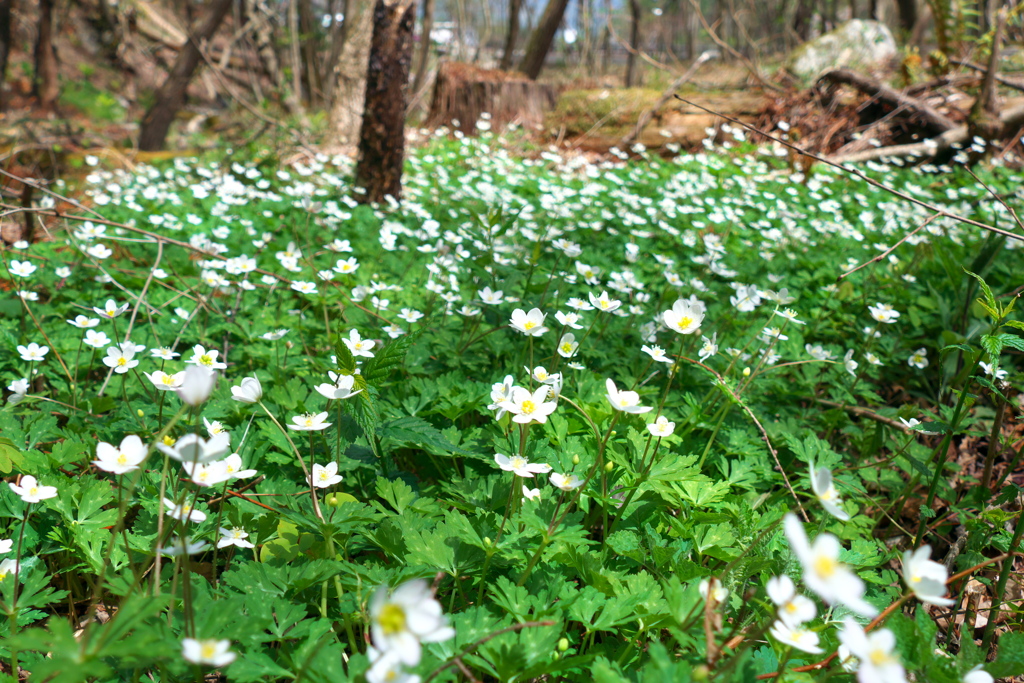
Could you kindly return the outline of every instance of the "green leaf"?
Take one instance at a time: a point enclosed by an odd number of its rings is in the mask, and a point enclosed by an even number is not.
[[[1024,339],[1018,335],[1002,333],[998,335],[998,339],[1002,342],[1003,345],[1013,348],[1019,351],[1024,351]]]
[[[403,364],[406,353],[410,347],[419,337],[425,328],[420,329],[391,341],[378,352],[365,365],[362,371],[362,375],[370,386],[379,386],[389,377],[393,370]]]
[[[982,335],[980,342],[982,347],[988,354],[992,362],[996,362],[1003,348],[1003,342],[998,336],[988,335]]]
[[[998,642],[998,658],[984,668],[996,679],[1017,676],[1024,674],[1024,633],[1009,632],[1002,635]]]
[[[977,280],[984,294],[984,302],[986,305],[986,309],[992,311],[998,311],[998,306],[992,291],[985,281],[982,277],[966,269],[963,270],[969,275]],[[993,318],[998,319],[998,313],[996,313]]]
[[[380,426],[377,433],[382,442],[387,439],[420,447],[425,450],[449,454],[473,456],[478,454],[465,450],[454,445],[436,428],[424,419],[412,416],[407,416],[387,422]]]
[[[16,466],[20,469],[24,461],[24,457],[20,451],[9,438],[4,437],[0,437],[0,470],[5,474],[10,474]]]

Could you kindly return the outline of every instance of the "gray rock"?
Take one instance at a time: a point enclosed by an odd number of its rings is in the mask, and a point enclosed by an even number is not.
[[[846,68],[865,73],[887,70],[897,60],[898,50],[894,36],[885,25],[877,21],[854,19],[843,24],[832,31],[805,43],[792,52],[783,67],[804,87],[811,86],[823,72],[838,68]]]

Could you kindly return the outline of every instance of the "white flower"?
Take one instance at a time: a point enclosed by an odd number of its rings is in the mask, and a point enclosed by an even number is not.
[[[358,269],[360,265],[355,257],[351,257],[348,259],[338,259],[333,269],[337,274],[352,274]]]
[[[371,636],[374,646],[385,652],[395,652],[401,662],[409,666],[415,666],[420,663],[422,643],[439,642],[453,638],[455,633],[442,613],[441,605],[435,600],[426,581],[418,579],[404,584],[389,594],[387,587],[383,586],[374,594],[369,607]]]
[[[394,649],[383,652],[372,646],[367,647],[366,653],[371,665],[364,675],[367,683],[420,683],[420,677],[415,674],[410,674],[404,670],[401,655]]]
[[[707,578],[701,580],[698,585],[698,589],[700,594],[704,600],[709,600],[709,594],[715,603],[722,603],[729,596],[729,590],[725,588],[717,578],[713,577],[709,579]]]
[[[315,387],[316,391],[325,397],[332,400],[349,398],[360,393],[362,389],[353,391],[355,380],[355,375],[339,375],[330,370],[328,374],[334,384],[324,383]]]
[[[57,488],[53,486],[46,486],[39,484],[35,477],[29,475],[21,476],[20,485],[11,482],[9,485],[10,489],[26,503],[37,503],[57,496]]]
[[[233,400],[248,404],[257,403],[261,400],[263,392],[259,379],[255,376],[243,378],[239,386],[235,386],[231,387],[232,397]]]
[[[49,351],[49,346],[41,346],[34,342],[26,345],[18,345],[17,348],[22,360],[33,362],[38,362],[43,360]]]
[[[820,361],[830,361],[833,357],[832,353],[825,349],[820,345],[813,345],[809,344],[805,344],[805,351],[813,358]]]
[[[101,360],[104,364],[112,369],[115,373],[122,374],[126,373],[131,369],[139,365],[139,361],[134,359],[135,353],[145,349],[129,341],[126,341],[116,346],[112,346],[107,349],[107,355]]]
[[[123,314],[127,309],[129,305],[126,303],[120,306],[115,303],[113,299],[108,299],[104,307],[102,308],[94,307],[93,309],[96,314],[107,319],[113,319]]]
[[[854,350],[850,348],[846,353],[843,361],[846,371],[853,376],[857,376],[855,372],[859,365],[854,359],[853,361]]]
[[[796,627],[815,618],[817,611],[814,602],[805,596],[798,594],[790,576],[782,575],[768,580],[766,588],[769,597],[778,608],[778,618],[792,627]]]
[[[402,308],[397,316],[400,318],[411,324],[415,323],[419,320],[424,317],[423,313],[419,311],[407,308]]]
[[[931,549],[929,545],[925,545],[914,551],[905,551],[902,558],[904,579],[917,598],[924,603],[947,607],[956,604],[954,600],[943,597],[946,593],[946,582],[948,578],[948,572],[945,566],[930,559]]]
[[[571,333],[565,333],[560,340],[557,349],[559,355],[565,358],[572,358],[576,353],[580,343],[575,341],[575,336]]]
[[[620,411],[632,414],[641,414],[653,410],[653,407],[649,407],[639,406],[640,398],[637,392],[625,390],[623,391],[618,391],[614,382],[610,377],[606,381],[607,399],[614,409]]]
[[[533,501],[540,499],[540,489],[538,488],[531,489],[527,486],[523,484],[522,490],[524,498]]]
[[[11,261],[9,268],[11,274],[21,277],[29,277],[37,270],[37,266],[28,261],[20,261],[15,259]]]
[[[208,543],[201,541],[191,542],[187,537],[171,538],[170,546],[158,548],[159,553],[166,556],[174,557],[186,554],[190,555],[202,552],[210,547]]]
[[[963,680],[963,683],[994,683],[993,676],[983,669],[983,665],[979,664],[967,672]]]
[[[574,312],[564,313],[558,310],[555,315],[556,320],[562,325],[578,330],[583,329],[583,325],[580,322],[580,316]]]
[[[788,308],[778,312],[779,316],[793,323],[798,325],[802,325],[806,324],[805,322],[800,320],[796,317],[797,313],[793,310]]]
[[[785,532],[791,547],[803,567],[803,580],[808,588],[830,604],[840,602],[861,616],[872,617],[877,614],[877,610],[863,599],[865,588],[863,581],[846,566],[839,562],[840,547],[839,540],[833,535],[826,533],[819,534],[812,545],[809,541],[802,524],[794,514],[788,513],[784,519]]]
[[[194,509],[191,503],[187,501],[180,504],[176,504],[169,499],[163,497],[162,502],[166,514],[174,519],[181,521],[189,521],[198,523],[206,520],[207,515],[199,510]]]
[[[670,436],[674,432],[675,424],[662,415],[663,416],[658,416],[654,422],[647,425],[647,429],[652,435],[660,438]]]
[[[15,404],[23,400],[27,395],[29,388],[29,380],[26,378],[20,378],[12,381],[10,385],[7,388],[13,393],[7,397],[7,402],[11,404]]]
[[[656,345],[652,347],[651,346],[643,345],[641,349],[642,352],[646,353],[655,361],[673,364],[673,359],[667,355],[664,349]]]
[[[127,435],[121,442],[119,448],[105,442],[98,442],[96,450],[96,460],[92,462],[98,468],[118,475],[138,469],[138,465],[144,461],[148,454],[148,449],[137,435]]]
[[[182,371],[171,375],[161,371],[156,371],[152,373],[143,373],[158,390],[164,391],[175,390],[181,387],[184,382],[186,371]]]
[[[593,293],[588,293],[588,297],[591,304],[595,309],[606,312],[611,312],[617,310],[621,305],[621,301],[612,299],[609,298],[606,291],[602,291],[600,295],[595,297]]]
[[[876,366],[880,366],[884,363],[874,354],[869,352],[865,354],[865,359],[871,364]]]
[[[19,562],[13,559],[4,559],[0,564],[0,582],[3,582],[9,574],[18,574],[20,567]]]
[[[167,456],[182,463],[208,463],[219,459],[230,450],[230,434],[226,432],[221,432],[206,440],[196,434],[187,434],[176,441],[172,447],[158,442],[155,447]]]
[[[546,315],[537,308],[533,308],[528,313],[521,309],[515,309],[511,315],[510,324],[512,328],[528,336],[539,336],[546,332],[548,328],[543,326]]]
[[[270,331],[265,333],[261,335],[261,338],[268,341],[275,341],[279,340],[290,331],[282,328],[275,331]]]
[[[823,466],[815,471],[812,464],[810,477],[812,489],[826,511],[841,521],[846,521],[850,519],[849,515],[841,508],[841,501],[838,493],[834,485],[830,470]]]
[[[183,468],[189,475],[192,481],[199,486],[206,487],[213,486],[235,478],[228,471],[224,460],[208,463],[195,463],[187,462],[183,463]]]
[[[100,323],[99,319],[95,318],[90,318],[84,315],[77,315],[74,320],[67,320],[68,323],[81,329],[87,329],[95,327]]]
[[[0,554],[4,554],[9,552],[12,550],[14,542],[13,539],[5,539],[0,541]]]
[[[490,395],[491,403],[487,406],[488,410],[493,410],[497,411],[495,417],[496,421],[502,419],[511,404],[511,399],[513,390],[514,380],[513,375],[507,375],[502,382],[493,384]]]
[[[377,343],[375,341],[367,339],[364,340],[356,329],[352,329],[349,334],[348,338],[342,338],[342,340],[351,353],[356,357],[364,357],[371,358],[375,356],[371,351]]]
[[[482,290],[478,291],[478,296],[483,304],[496,305],[502,303],[503,299],[503,294],[502,290],[492,291],[490,287],[486,287]]]
[[[810,630],[788,624],[777,619],[769,630],[770,634],[778,641],[783,644],[811,654],[822,654],[823,650],[818,646],[819,638],[817,634]]]
[[[233,453],[222,461],[224,465],[226,473],[234,479],[238,479],[250,477],[257,474],[257,470],[253,469],[243,469],[243,464],[239,453]]]
[[[928,366],[927,350],[924,346],[912,353],[908,360],[908,365],[919,369],[923,369]]]
[[[715,332],[710,340],[706,336],[702,336],[702,345],[698,353],[698,356],[701,362],[702,362],[718,353],[717,336]]]
[[[557,408],[557,403],[546,401],[552,388],[547,385],[542,385],[533,393],[522,387],[513,387],[510,398],[502,407],[513,415],[512,420],[519,424],[529,424],[533,422],[545,423],[548,416]]]
[[[328,416],[327,411],[316,414],[305,414],[293,417],[292,421],[296,424],[288,425],[289,429],[300,431],[317,431],[326,429],[330,427],[332,423],[325,423]]]
[[[175,388],[176,393],[183,402],[194,407],[200,405],[208,399],[216,383],[218,374],[201,365],[193,365],[185,370],[181,385]]]
[[[502,470],[513,472],[520,477],[531,478],[536,474],[546,473],[551,471],[552,467],[546,464],[530,463],[524,458],[519,456],[512,456],[511,458],[499,453],[495,455],[495,461]]]
[[[313,465],[311,474],[308,483],[317,488],[326,488],[341,482],[343,478],[341,475],[337,474],[338,466],[337,462],[330,462],[325,466],[317,464]]]
[[[218,369],[226,369],[226,363],[217,360],[220,351],[214,349],[206,350],[204,346],[200,345],[196,345],[193,350],[193,357],[185,362],[192,365],[202,366],[211,370]]]
[[[550,483],[556,487],[564,491],[571,491],[583,485],[585,481],[575,474],[565,475],[557,472],[551,474],[549,478]]]
[[[998,380],[1005,380],[1008,375],[1007,371],[1003,369],[996,369],[995,366],[984,361],[979,361],[979,365],[987,375],[993,376]]]
[[[874,320],[880,323],[890,324],[895,323],[901,314],[888,304],[877,303],[873,306],[869,306],[869,313]]]
[[[317,292],[316,282],[295,281],[291,283],[290,288],[295,291],[306,294],[312,294]]]
[[[867,634],[859,624],[848,616],[843,622],[844,626],[839,633],[839,639],[860,662],[857,674],[859,683],[906,683],[905,670],[894,653],[895,645],[895,637],[890,630],[882,628]]]
[[[229,530],[224,528],[219,528],[219,532],[221,536],[217,543],[217,548],[223,548],[229,546],[234,546],[242,548],[253,548],[254,544],[246,540],[249,534],[240,528],[236,527]]]
[[[664,323],[670,330],[682,334],[691,334],[697,331],[702,323],[705,315],[702,306],[695,305],[687,300],[681,299],[676,301],[672,308],[663,312],[662,317]]]
[[[213,639],[199,640],[191,638],[185,638],[182,642],[182,655],[185,660],[194,664],[222,667],[232,663],[236,658],[236,653],[230,651],[230,641]]]
[[[97,243],[85,249],[86,253],[94,258],[101,260],[105,259],[112,255],[112,250],[102,243]]]

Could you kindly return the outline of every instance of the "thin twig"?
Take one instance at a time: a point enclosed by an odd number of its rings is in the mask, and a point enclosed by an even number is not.
[[[423,683],[428,683],[443,671],[453,666],[458,666],[458,662],[461,662],[461,658],[472,652],[485,643],[505,633],[519,631],[526,628],[553,626],[557,623],[553,621],[536,621],[519,623],[494,632],[469,645],[451,659],[441,665],[429,674],[423,681]]]

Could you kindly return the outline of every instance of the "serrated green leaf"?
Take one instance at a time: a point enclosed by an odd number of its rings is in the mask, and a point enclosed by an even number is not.
[[[11,473],[15,467],[20,469],[24,462],[24,457],[22,453],[9,438],[4,437],[0,437],[0,470],[5,474]]]
[[[391,341],[378,352],[364,366],[362,374],[370,386],[379,386],[389,377],[393,370],[403,364],[406,353],[411,346],[416,341],[426,328],[420,329]]]
[[[966,269],[963,270],[969,275],[977,280],[984,294],[984,302],[987,310],[993,310],[998,308],[995,298],[990,288],[982,277]],[[993,317],[998,318],[998,313]]]

